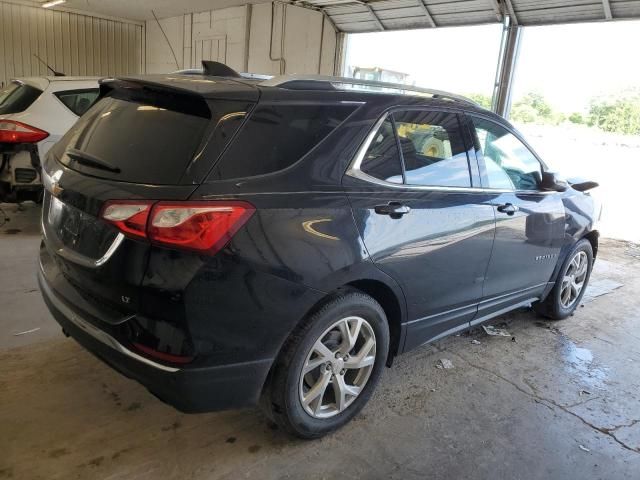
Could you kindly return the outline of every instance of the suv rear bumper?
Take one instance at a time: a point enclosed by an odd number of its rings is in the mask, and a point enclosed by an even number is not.
[[[161,400],[186,413],[194,413],[237,408],[256,405],[259,399],[263,385],[273,360],[269,359],[228,365],[202,368],[179,368],[158,363],[141,356],[130,350],[116,339],[86,319],[84,314],[69,304],[51,288],[41,267],[38,276],[38,282],[45,302],[54,317],[68,335],[72,337],[85,348],[122,374],[139,382]]]

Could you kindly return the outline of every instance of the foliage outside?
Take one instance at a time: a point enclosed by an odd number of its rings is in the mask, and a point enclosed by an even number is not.
[[[543,95],[537,92],[530,92],[512,105],[510,117],[514,122],[556,125],[567,122],[575,124],[582,124],[598,128],[604,131],[632,135],[640,135],[640,90],[631,90],[615,96],[598,97],[591,100],[589,106],[588,113],[575,112],[568,115],[564,113],[555,111],[551,105],[544,99]],[[491,104],[491,96],[475,93],[467,96],[483,107],[490,108]]]
[[[465,96],[481,106],[482,107],[486,109],[490,109],[491,107],[492,100],[490,96],[484,94],[476,93],[470,93],[472,94],[468,94]]]

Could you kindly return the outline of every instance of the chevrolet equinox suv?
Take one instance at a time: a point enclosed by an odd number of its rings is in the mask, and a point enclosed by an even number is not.
[[[232,74],[216,75],[159,75],[102,80],[98,100],[48,153],[43,165],[45,188],[39,282],[46,303],[65,333],[118,371],[144,385],[156,396],[186,413],[261,405],[277,424],[297,436],[314,439],[352,420],[370,398],[385,365],[390,366],[395,356],[519,307],[533,305],[538,312],[556,320],[569,316],[582,299],[597,249],[598,234],[593,225],[601,213],[586,190],[596,185],[592,182],[567,183],[549,171],[516,130],[502,118],[461,97],[436,91],[332,77],[280,77],[260,82]]]

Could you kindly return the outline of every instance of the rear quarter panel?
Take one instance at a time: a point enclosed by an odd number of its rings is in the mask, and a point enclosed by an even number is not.
[[[191,199],[241,199],[255,205],[256,212],[222,251],[212,257],[177,252],[155,247],[151,249],[148,269],[142,284],[146,313],[156,318],[171,313],[184,314],[192,336],[199,344],[196,348],[212,364],[258,360],[275,357],[286,339],[308,312],[330,292],[343,285],[361,279],[378,279],[386,283],[390,280],[371,263],[354,223],[349,203],[342,191],[326,192],[290,192],[285,194],[203,195],[207,187],[203,186]]]

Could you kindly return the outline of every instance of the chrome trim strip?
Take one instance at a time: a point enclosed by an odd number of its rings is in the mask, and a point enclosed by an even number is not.
[[[439,96],[447,99],[454,100],[478,106],[478,104],[472,100],[466,97],[441,90],[426,88],[409,85],[387,82],[375,81],[343,77],[339,77],[320,75],[283,75],[270,78],[260,83],[261,86],[276,87],[283,86],[289,83],[298,81],[303,82],[324,82],[332,85],[337,84],[343,84],[374,87],[388,89],[397,90],[403,93],[406,92],[427,94],[433,96]]]
[[[460,192],[485,193],[489,192],[498,193],[503,193],[512,192],[512,190],[487,189],[474,187],[458,187],[436,186],[427,186],[400,184],[385,181],[371,176],[363,172],[360,168],[368,149],[382,125],[389,115],[389,113],[385,113],[380,119],[378,119],[360,147],[346,174],[354,178],[378,185],[397,189],[425,191]]]
[[[97,268],[105,264],[113,255],[117,250],[123,241],[125,237],[122,233],[118,233],[104,255],[98,259],[91,259],[65,247],[60,245],[60,243],[57,239],[53,239],[51,235],[47,235],[46,227],[43,218],[42,225],[42,229],[45,240],[48,240],[55,250],[55,253],[72,262],[88,268]]]
[[[557,193],[552,191],[545,191],[498,189],[479,187],[461,187],[439,186],[430,186],[403,184],[399,184],[385,181],[371,176],[363,172],[360,168],[365,155],[375,136],[388,116],[388,111],[381,118],[377,120],[373,127],[358,150],[350,166],[345,174],[351,177],[362,180],[366,182],[386,187],[405,190],[447,192],[474,193],[497,194],[503,193],[526,194],[546,194]]]
[[[49,214],[43,210],[41,218],[41,227],[44,239],[48,241],[51,246],[55,249],[55,253],[72,262],[88,268],[97,268],[105,264],[113,255],[117,250],[125,238],[124,234],[119,232],[103,256],[97,259],[92,259],[67,248],[63,246],[59,240],[53,235],[48,234],[44,216]],[[54,197],[52,196],[52,202]]]
[[[349,171],[354,170],[360,170],[361,164],[368,149],[376,135],[378,131],[381,127],[389,115],[389,113],[385,113],[381,118],[377,120],[372,129],[367,136],[365,140],[359,149],[350,167]],[[383,182],[386,183],[391,183],[389,182]]]
[[[548,282],[544,282],[539,284],[528,287],[515,291],[491,297],[489,297],[478,302],[478,305],[482,305],[488,303],[494,302],[494,301],[502,299],[506,297],[513,296],[515,297],[521,294],[530,290],[534,290],[547,285]]]
[[[516,297],[528,291],[537,289],[543,286],[546,286],[550,284],[554,285],[554,282],[545,282],[512,292],[491,297],[475,302],[448,310],[417,319],[407,321],[402,325],[408,325],[446,315],[454,312],[476,307],[480,307],[488,303],[491,303],[507,297]],[[534,297],[532,298],[536,299],[538,298]]]
[[[503,308],[488,314],[472,320],[469,323],[469,327],[474,326],[496,317],[498,316],[522,307],[529,306],[540,298],[538,297],[532,297],[514,304],[509,305]]]
[[[417,319],[408,321],[403,324],[405,325],[409,325],[420,322],[430,320],[434,318],[445,316],[449,314],[467,309],[472,309],[478,306],[479,302],[475,302],[463,306],[441,312]]]
[[[107,262],[119,247],[124,240],[125,236],[121,233],[118,233],[114,240],[105,253],[102,257],[98,259],[93,262],[96,268],[100,266]]]
[[[367,174],[359,170],[351,168],[346,173],[346,175],[374,184],[386,187],[405,190],[443,192],[476,193],[512,193],[515,191],[509,190],[488,189],[473,187],[460,187],[438,186],[425,186],[417,185],[397,184],[378,179]]]
[[[107,333],[82,318],[66,305],[55,293],[47,283],[44,277],[42,264],[40,264],[40,271],[38,275],[39,284],[42,291],[57,309],[70,321],[79,328],[92,337],[102,343],[127,356],[147,365],[160,370],[173,373],[181,369],[160,364],[141,356],[128,349]]]

